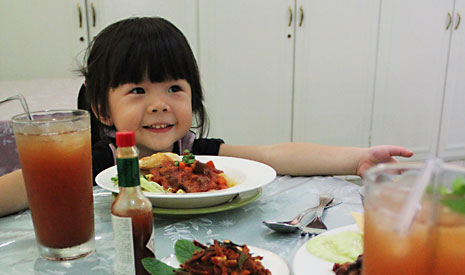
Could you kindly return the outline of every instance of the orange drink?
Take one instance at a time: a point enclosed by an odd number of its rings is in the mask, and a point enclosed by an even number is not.
[[[364,249],[363,268],[362,275],[405,274],[465,274],[465,213],[462,213],[454,207],[458,201],[465,200],[465,194],[459,196],[453,192],[459,184],[454,187],[450,186],[459,179],[465,189],[465,169],[442,164],[442,168],[435,173],[431,182],[416,209],[416,214],[407,233],[403,234],[398,231],[399,218],[417,177],[421,172],[422,164],[400,164],[386,165],[371,169],[365,176],[368,189],[365,202]]]
[[[439,220],[439,223],[436,229],[437,239],[436,248],[435,263],[433,271],[431,274],[465,274],[465,215],[460,215],[452,212],[447,208],[442,207]]]
[[[55,260],[67,260],[81,257],[90,253],[94,250],[94,222],[92,184],[92,165],[89,117],[88,112],[77,110],[63,111],[48,111],[32,113],[33,120],[28,120],[25,114],[13,117],[13,126],[30,208],[36,237],[40,254],[45,258]]]

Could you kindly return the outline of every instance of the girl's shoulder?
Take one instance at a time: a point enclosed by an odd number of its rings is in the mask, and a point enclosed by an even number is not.
[[[191,152],[196,155],[218,155],[220,147],[224,142],[222,139],[216,138],[200,138],[194,140]]]

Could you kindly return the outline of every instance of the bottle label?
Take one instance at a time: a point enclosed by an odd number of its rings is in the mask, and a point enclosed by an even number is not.
[[[119,187],[132,187],[140,185],[139,166],[139,162],[137,157],[133,158],[117,158],[118,183]]]
[[[120,217],[112,214],[112,223],[114,239],[115,250],[115,254],[114,267],[117,274],[135,274],[135,262],[133,242],[132,222],[130,217]]]
[[[154,231],[155,231],[152,226],[152,232],[150,237],[146,245],[147,249],[148,249],[155,255],[154,235]]]

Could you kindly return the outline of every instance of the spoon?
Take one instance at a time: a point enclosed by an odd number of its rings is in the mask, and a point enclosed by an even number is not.
[[[298,214],[295,218],[289,221],[280,222],[276,222],[264,221],[263,222],[267,227],[278,232],[285,233],[292,233],[300,230],[302,218],[312,211],[316,210],[318,206],[316,206],[307,209]],[[326,206],[325,209],[328,208],[338,205],[342,202],[339,200],[334,199],[331,203]]]

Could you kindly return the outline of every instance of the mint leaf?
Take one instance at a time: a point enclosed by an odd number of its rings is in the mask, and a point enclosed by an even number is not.
[[[465,198],[447,198],[445,199],[441,199],[440,202],[444,205],[449,208],[453,211],[461,214],[465,214]]]
[[[453,211],[458,213],[465,214],[465,177],[458,177],[453,180],[451,185],[449,189],[444,186],[436,186],[434,189],[432,186],[428,186],[426,190],[427,193],[431,194],[439,192],[439,194],[443,197],[440,201],[440,203],[449,208]]]
[[[455,179],[454,180],[452,183],[451,188],[452,193],[456,195],[465,195],[465,178],[461,177],[459,177]]]
[[[157,259],[153,258],[145,258],[141,260],[144,267],[150,274],[157,275],[171,275],[175,274],[176,269],[164,263]]]
[[[175,254],[180,264],[183,264],[192,257],[195,251],[201,251],[202,249],[198,247],[195,246],[192,241],[186,240],[177,240],[175,244],[174,251],[175,249]]]
[[[440,201],[440,203],[444,205],[453,211],[461,214],[465,214],[465,178],[463,177],[458,177],[453,180],[453,181],[451,185],[450,191],[447,191],[448,195],[444,196]],[[441,195],[443,195],[442,193],[441,191]]]
[[[438,186],[440,187],[436,187],[436,189],[439,189],[439,194],[444,195],[448,194],[450,193],[447,188],[443,186]],[[433,186],[429,185],[428,184],[426,191],[428,194],[432,194],[437,192],[438,191],[434,189]]]

